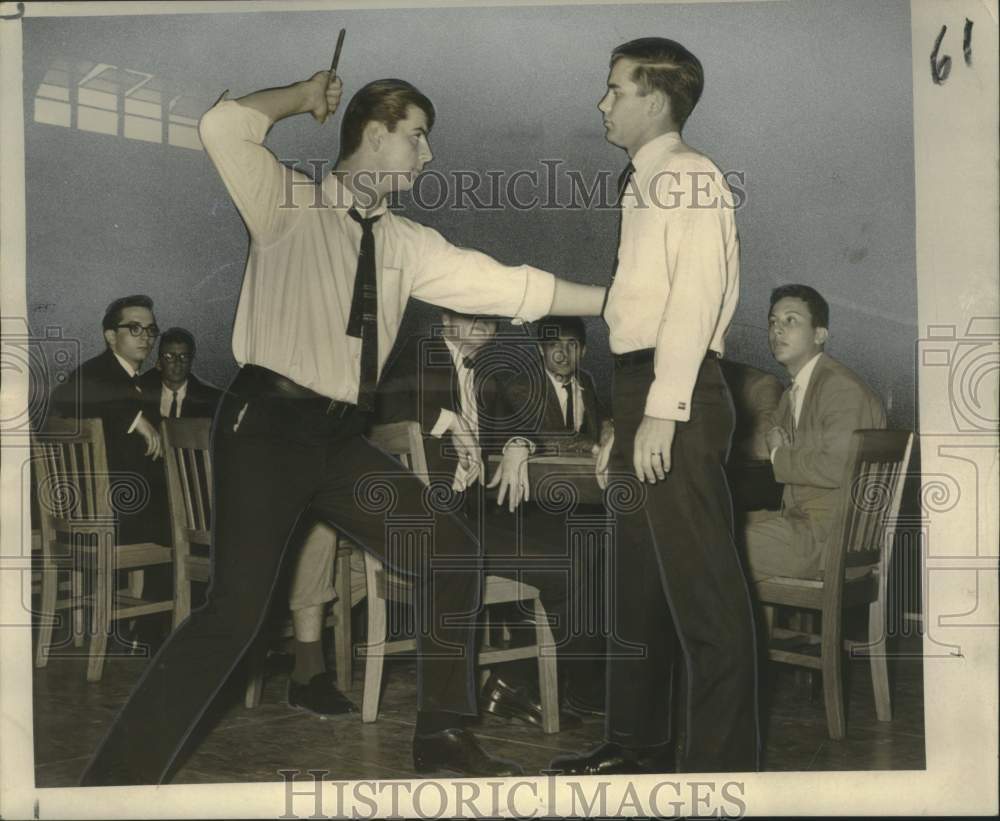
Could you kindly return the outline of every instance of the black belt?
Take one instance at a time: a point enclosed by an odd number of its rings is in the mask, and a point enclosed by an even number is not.
[[[616,368],[621,368],[654,362],[655,348],[647,348],[633,351],[618,355],[614,355],[614,363]],[[709,349],[706,354],[705,359],[707,361],[722,359],[722,355],[715,350]]]
[[[356,404],[335,400],[305,387],[272,370],[257,365],[245,365],[240,373],[246,375],[250,384],[257,388],[263,388],[267,394],[278,397],[292,399],[302,403],[301,408],[340,418],[357,409]]]

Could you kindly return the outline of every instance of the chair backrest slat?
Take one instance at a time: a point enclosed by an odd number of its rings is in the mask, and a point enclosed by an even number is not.
[[[161,429],[165,448],[168,500],[176,548],[179,542],[186,544],[192,542],[205,543],[210,530],[211,510],[211,496],[210,419],[182,419],[164,419]]]
[[[72,524],[95,519],[110,520],[113,514],[111,506],[110,484],[102,420],[98,419],[73,419],[51,418],[43,429],[31,436],[37,493],[42,521],[43,539],[54,538],[54,530],[72,530]]]
[[[890,550],[902,497],[902,491],[912,447],[913,434],[906,431],[860,430],[853,433],[842,486],[845,490],[828,542],[824,576],[827,588],[839,590],[846,567],[877,565],[884,562],[886,550]]]

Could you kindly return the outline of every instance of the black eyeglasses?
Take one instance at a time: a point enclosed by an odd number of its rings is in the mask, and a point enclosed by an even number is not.
[[[180,362],[185,364],[191,362],[194,357],[194,353],[176,353],[168,352],[160,354],[160,358],[169,363]]]
[[[118,329],[127,328],[131,336],[138,337],[144,333],[150,338],[155,338],[159,336],[160,330],[155,323],[145,326],[138,322],[131,322],[114,326]]]

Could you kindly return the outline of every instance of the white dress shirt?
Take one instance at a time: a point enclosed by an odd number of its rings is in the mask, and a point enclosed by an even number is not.
[[[550,371],[545,370],[554,387],[556,395],[559,401],[563,420],[566,421],[568,397],[564,385],[570,384],[574,393],[574,411],[573,428],[578,433],[582,425],[583,409],[583,394],[582,387],[574,375],[568,383],[560,382]]]
[[[645,415],[686,422],[690,416],[691,398],[699,369],[708,349],[724,353],[724,338],[737,304],[739,287],[739,244],[734,218],[733,197],[719,169],[708,158],[685,145],[676,131],[659,136],[642,146],[633,159],[635,172],[622,200],[622,223],[617,269],[605,309],[611,352],[617,354],[655,347],[655,378],[646,398]]]
[[[462,419],[475,438],[478,448],[479,438],[478,409],[474,381],[474,372],[465,366],[465,357],[451,340],[446,338],[445,344],[450,353],[457,373]],[[432,436],[439,438],[452,426],[456,414],[449,409],[442,408],[437,421],[431,431]],[[454,491],[463,491],[468,487],[470,477],[476,468],[464,469],[460,461],[457,467],[452,486]]]
[[[262,143],[272,121],[263,113],[233,101],[221,101],[203,116],[198,129],[204,146],[249,229],[251,244],[233,329],[233,352],[237,363],[263,366],[332,399],[356,403],[359,385],[361,340],[345,334],[352,296],[362,229],[348,214],[354,198],[332,173],[319,184],[281,164]],[[556,281],[551,274],[528,266],[508,267],[479,252],[454,246],[434,230],[387,211],[383,205],[364,216],[383,215],[373,227],[377,252],[379,370],[392,348],[409,296],[462,312],[492,314],[535,320],[550,311]]]
[[[792,384],[795,388],[792,394],[793,400],[793,414],[796,427],[798,426],[804,399],[813,372],[821,354],[816,354],[813,358],[808,361],[799,371],[793,380]]]
[[[174,393],[174,389],[169,388],[164,382],[162,385],[160,405],[160,413],[162,418],[170,418],[170,411],[173,400]],[[186,392],[188,384],[186,380],[180,387],[176,389],[177,403],[177,414],[180,415],[183,404],[186,397]]]
[[[813,372],[821,354],[817,354],[799,370],[788,389],[792,406],[793,417],[795,426],[798,426],[805,395]],[[773,465],[778,448],[776,447],[770,450],[770,460]]]

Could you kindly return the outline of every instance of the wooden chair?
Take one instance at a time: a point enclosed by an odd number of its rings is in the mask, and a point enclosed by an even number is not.
[[[174,628],[186,619],[191,611],[191,584],[195,581],[208,583],[211,575],[210,545],[213,477],[210,445],[211,419],[163,419],[161,430],[164,445],[168,495],[175,560],[175,591]],[[337,547],[336,589],[338,596],[326,625],[334,627],[338,686],[346,691],[351,684],[350,585],[350,549],[340,543]],[[263,667],[259,664],[251,664],[244,704],[252,709],[259,705],[263,686]],[[281,634],[284,639],[294,635],[290,618],[282,626]],[[324,524],[316,528],[331,529]]]
[[[521,601],[531,601],[536,627],[536,639],[534,644],[524,647],[493,649],[485,641],[477,656],[478,666],[484,666],[523,658],[537,658],[542,705],[543,733],[559,733],[558,692],[554,639],[537,587],[498,576],[486,576],[483,601],[484,606]],[[387,610],[389,601],[413,601],[413,584],[409,579],[385,569],[381,561],[366,551],[365,564],[368,593],[368,627],[367,645],[363,650],[366,657],[365,680],[362,708],[362,720],[369,724],[377,719],[385,655],[414,651],[417,643],[412,639],[387,641]],[[420,426],[415,420],[374,426],[369,437],[373,443],[397,457],[426,484],[430,482]]]
[[[85,631],[83,620],[85,604],[91,604],[90,646],[86,680],[97,681],[102,677],[108,638],[116,621],[174,610],[174,600],[146,601],[141,598],[143,568],[173,562],[173,551],[167,546],[151,543],[124,544],[118,543],[116,513],[112,506],[116,500],[124,503],[140,497],[143,491],[130,486],[128,476],[112,476],[108,470],[103,424],[99,419],[50,419],[43,432],[32,438],[39,501],[42,559],[42,579],[39,638],[36,656],[36,667],[47,666],[57,609],[74,610],[74,642],[81,647]],[[74,587],[69,598],[59,599],[59,570],[69,569]],[[116,572],[130,570],[128,588],[116,589]]]
[[[886,642],[886,590],[899,508],[914,435],[907,431],[857,430],[853,435],[843,481],[844,495],[831,531],[821,580],[774,577],[756,582],[757,597],[764,605],[783,605],[820,612],[822,632],[818,635],[807,629],[770,628],[769,659],[821,671],[829,736],[836,741],[845,736],[845,716],[842,677],[842,649],[847,649],[855,657],[869,657],[877,716],[879,721],[891,721]],[[868,605],[869,634],[867,643],[843,639],[843,610]]]

